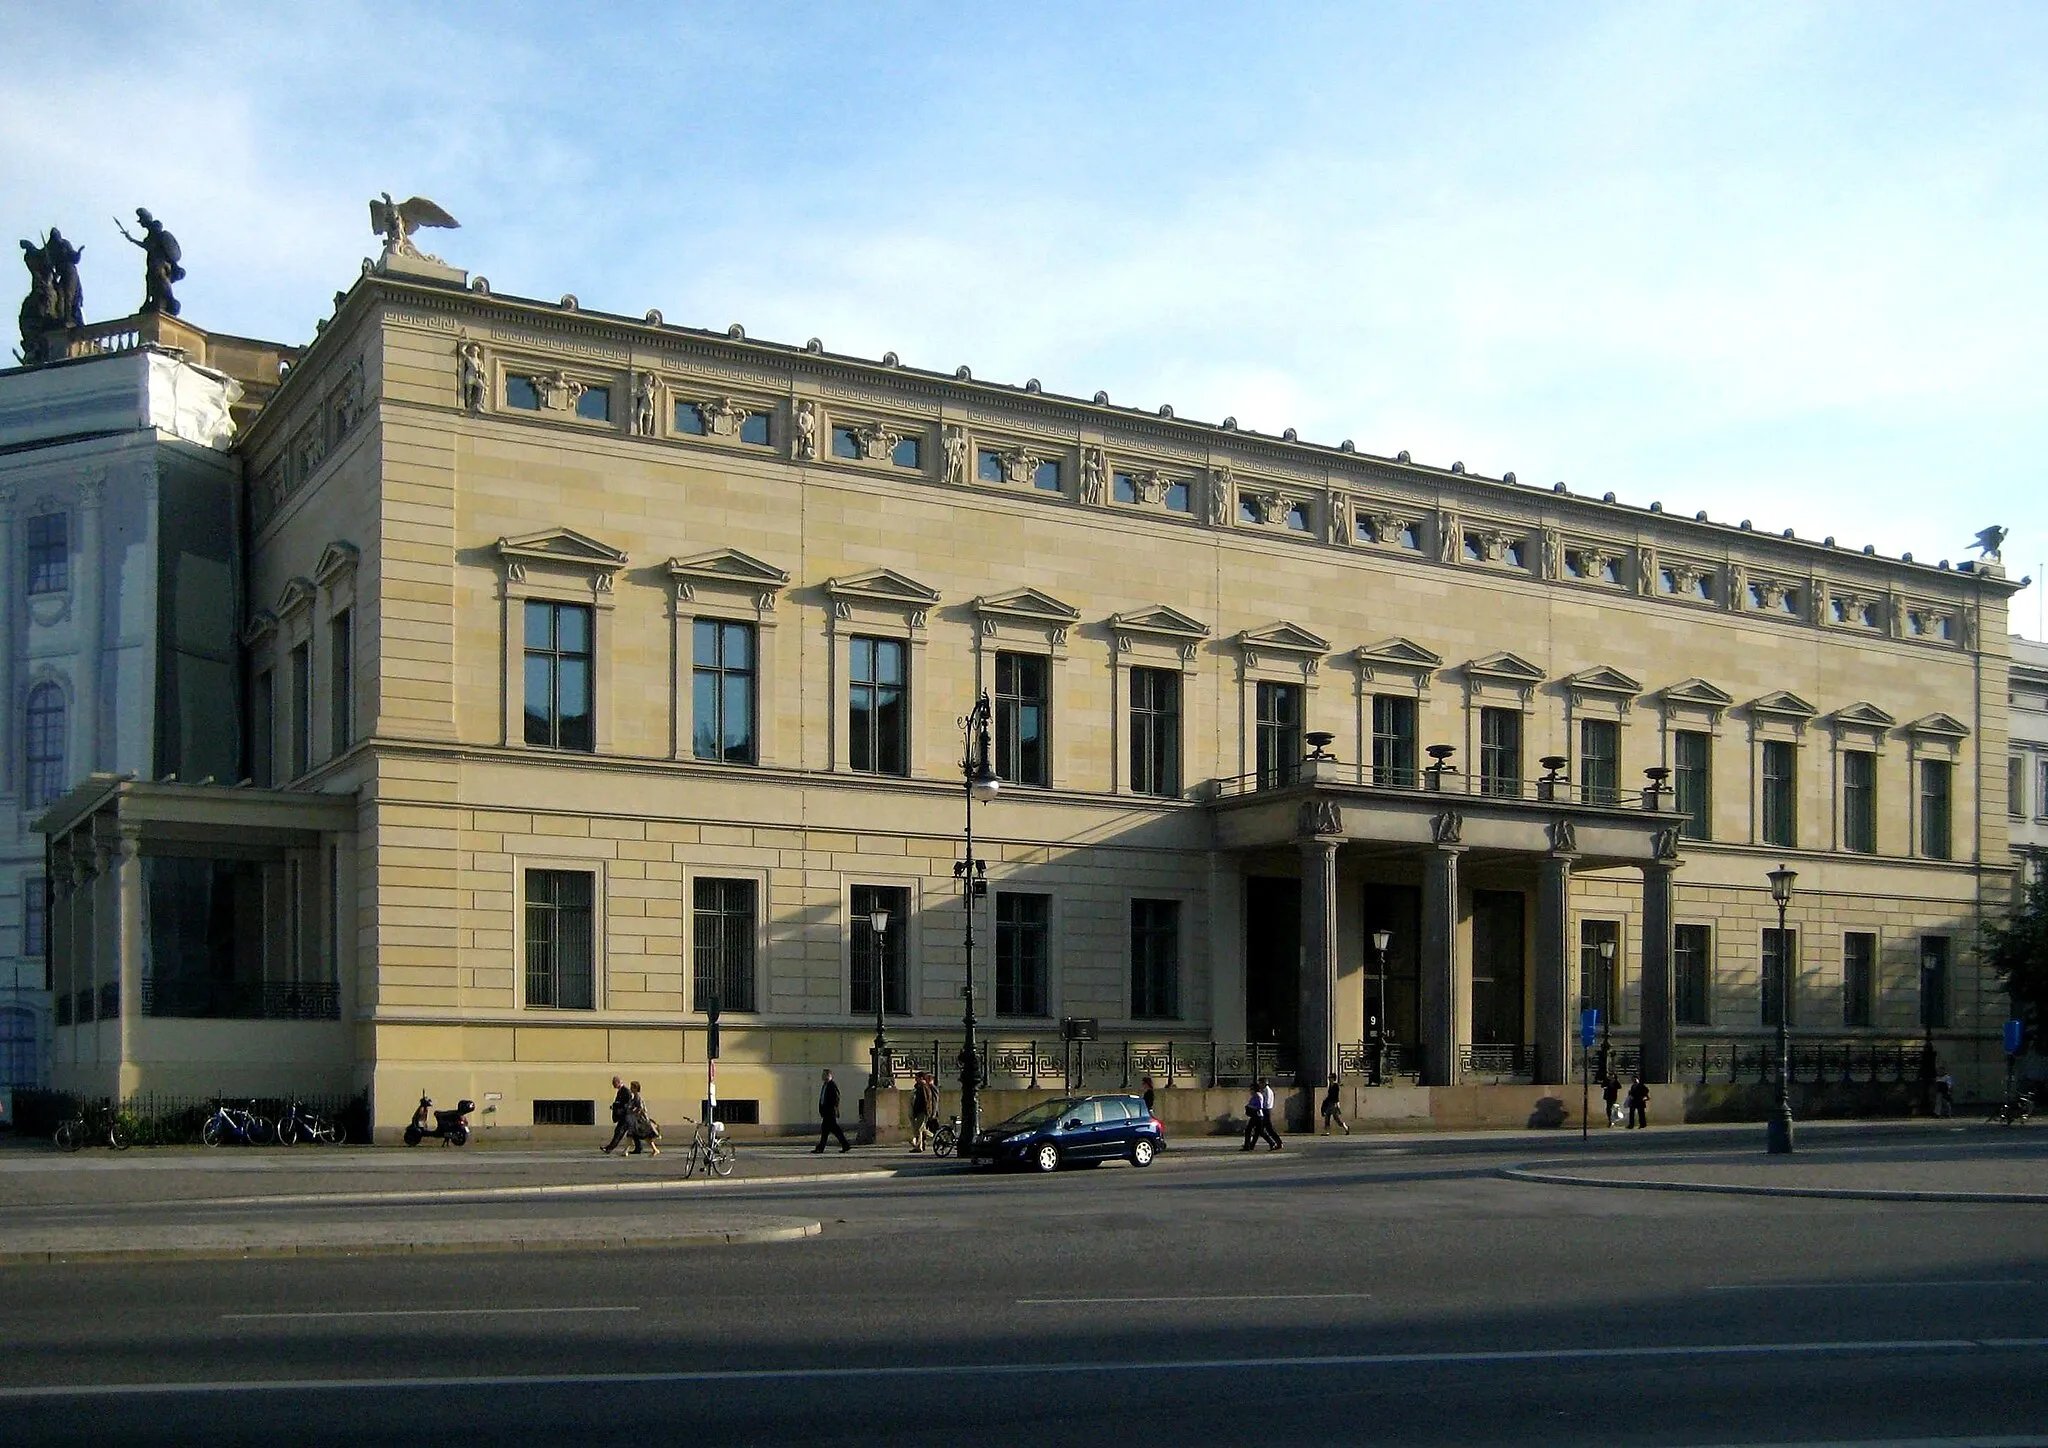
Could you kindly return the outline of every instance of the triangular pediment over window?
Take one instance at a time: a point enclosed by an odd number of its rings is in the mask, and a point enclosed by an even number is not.
[[[1734,702],[1733,696],[1704,679],[1693,677],[1667,687],[1661,691],[1661,696],[1666,705],[1690,705],[1704,709],[1721,710],[1730,707]]]
[[[277,614],[270,610],[265,609],[256,611],[243,632],[243,643],[252,648],[260,646],[267,638],[275,634],[279,627],[280,621]]]
[[[353,544],[339,539],[327,545],[316,564],[313,574],[315,581],[323,585],[340,575],[353,572],[360,561],[360,550]]]
[[[1812,718],[1818,712],[1813,705],[1790,691],[1772,691],[1752,701],[1748,706],[1750,714],[1803,720]]]
[[[1831,717],[1832,721],[1839,726],[1850,726],[1871,729],[1882,729],[1891,727],[1897,721],[1888,712],[1869,702],[1858,702],[1835,711]]]
[[[1574,692],[1631,697],[1641,693],[1642,683],[1612,666],[1597,666],[1568,675],[1563,682]]]
[[[1968,736],[1970,730],[1959,721],[1945,713],[1937,712],[1916,720],[1906,726],[1907,732],[1918,735],[1960,739]]]
[[[507,564],[541,563],[611,572],[624,567],[628,560],[627,554],[573,530],[556,528],[514,537],[500,537],[494,549]]]
[[[974,610],[979,615],[1017,622],[1052,627],[1066,627],[1079,619],[1079,609],[1035,588],[1024,587],[998,594],[977,597],[973,603]]]
[[[1409,672],[1434,669],[1442,664],[1440,655],[1404,637],[1396,637],[1371,645],[1358,648],[1354,653],[1354,660],[1368,670],[1382,669]]]
[[[1208,626],[1168,606],[1156,605],[1112,615],[1109,622],[1112,629],[1123,634],[1143,634],[1192,641],[1206,638],[1209,633]]]
[[[828,595],[839,601],[856,601],[910,608],[925,609],[939,600],[939,592],[892,569],[883,568],[829,580],[824,584]]]
[[[1328,640],[1297,624],[1282,620],[1260,628],[1241,631],[1237,638],[1240,647],[1251,651],[1306,655],[1322,655],[1331,649]]]
[[[736,549],[722,549],[685,558],[671,557],[665,567],[671,577],[702,583],[723,583],[738,587],[764,587],[779,588],[787,584],[789,577],[787,572]]]
[[[303,576],[295,576],[282,588],[275,612],[280,618],[289,617],[297,611],[310,605],[317,595],[317,590],[312,580]]]
[[[1463,667],[1467,677],[1503,680],[1522,686],[1532,686],[1543,681],[1544,672],[1532,663],[1508,651],[1501,651],[1470,661]]]

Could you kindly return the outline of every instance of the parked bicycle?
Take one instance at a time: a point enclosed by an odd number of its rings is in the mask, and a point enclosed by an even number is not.
[[[214,1148],[230,1141],[249,1145],[267,1145],[276,1138],[272,1122],[255,1112],[253,1100],[247,1109],[234,1108],[220,1102],[201,1128],[201,1138],[205,1145]]]
[[[2024,1125],[2030,1118],[2034,1108],[2034,1098],[2030,1093],[2020,1092],[2000,1104],[1987,1119],[1987,1124]]]
[[[276,1125],[276,1134],[280,1143],[289,1146],[301,1141],[333,1145],[343,1144],[346,1140],[346,1130],[341,1121],[323,1117],[303,1106],[301,1102],[294,1099],[280,1116]]]
[[[74,1152],[89,1144],[104,1144],[114,1149],[126,1149],[129,1143],[121,1127],[119,1112],[111,1101],[105,1099],[94,1102],[80,1102],[77,1113],[57,1126],[53,1135],[53,1145],[59,1150]]]
[[[736,1163],[736,1150],[723,1124],[698,1122],[694,1127],[685,1162],[685,1177],[694,1177],[700,1169],[722,1177],[730,1177]]]
[[[935,1156],[946,1157],[956,1153],[959,1141],[960,1117],[956,1114],[946,1123],[934,1129],[932,1134],[931,1149]]]

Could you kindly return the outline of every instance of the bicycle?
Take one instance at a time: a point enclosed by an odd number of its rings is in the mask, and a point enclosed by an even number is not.
[[[931,1150],[934,1156],[943,1157],[953,1155],[957,1150],[959,1141],[960,1117],[956,1114],[948,1122],[933,1129],[931,1136]]]
[[[346,1141],[346,1129],[340,1121],[321,1117],[294,1099],[276,1122],[276,1133],[280,1144],[291,1146],[302,1140],[320,1144],[339,1145]]]
[[[1987,1118],[1987,1124],[2016,1125],[2026,1124],[2030,1118],[2034,1107],[2034,1099],[2030,1093],[2020,1092],[2009,1100],[2001,1102]]]
[[[121,1128],[119,1114],[110,1100],[80,1102],[77,1113],[57,1126],[52,1137],[53,1146],[58,1150],[74,1152],[89,1144],[101,1142],[114,1149],[125,1150],[129,1143]]]
[[[685,1160],[685,1175],[692,1178],[701,1169],[721,1177],[730,1177],[736,1163],[736,1150],[722,1123],[711,1123],[697,1122],[694,1127]]]
[[[237,1141],[250,1145],[265,1145],[275,1139],[273,1124],[253,1110],[255,1104],[252,1100],[249,1110],[233,1108],[219,1102],[202,1127],[201,1140],[207,1147],[217,1147],[228,1141]]]

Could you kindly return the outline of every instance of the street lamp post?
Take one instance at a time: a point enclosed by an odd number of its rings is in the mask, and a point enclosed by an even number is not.
[[[1934,955],[1923,953],[1920,963],[1920,1010],[1923,1026],[1923,1044],[1918,1073],[1921,1082],[1924,1107],[1930,1116],[1934,1114],[1935,1106],[1936,1057],[1933,1036],[1935,1014],[1933,992],[1938,961]]]
[[[1782,866],[1768,873],[1771,893],[1778,910],[1779,925],[1777,938],[1778,952],[1777,1041],[1778,1065],[1776,1097],[1767,1130],[1767,1153],[1772,1154],[1790,1154],[1793,1150],[1793,1124],[1789,1099],[1789,1022],[1792,981],[1790,951],[1787,933],[1787,912],[1797,872]]]
[[[1378,963],[1378,1008],[1376,1012],[1367,1007],[1371,1061],[1371,1084],[1377,1086],[1384,1085],[1384,1054],[1386,1023],[1386,982],[1388,962],[1387,955],[1392,935],[1387,929],[1373,931],[1372,940]]]
[[[889,1049],[885,1034],[886,970],[886,936],[891,914],[886,908],[875,908],[868,917],[871,933],[871,981],[875,997],[876,1030],[871,1055],[870,1094],[893,1086],[893,1064],[889,1058]]]
[[[1616,953],[1616,942],[1612,939],[1602,939],[1597,946],[1602,965],[1598,1006],[1601,1013],[1600,1073],[1604,1083],[1612,1067],[1611,1029],[1615,999],[1613,964]]]
[[[964,1044],[959,1058],[961,1090],[960,1151],[971,1156],[972,1144],[978,1131],[978,1088],[980,1084],[980,1064],[975,1038],[977,1024],[974,1006],[974,916],[976,895],[985,875],[985,865],[974,857],[973,808],[976,801],[990,803],[997,797],[1001,784],[991,765],[991,707],[988,693],[981,691],[969,715],[960,718],[964,742],[962,766],[965,798],[965,858],[955,864],[955,875],[961,880],[963,897],[965,974],[963,1026]]]

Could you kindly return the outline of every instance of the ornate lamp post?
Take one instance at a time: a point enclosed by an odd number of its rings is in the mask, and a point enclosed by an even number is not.
[[[876,1008],[876,1031],[872,1048],[869,1087],[870,1093],[893,1087],[893,1068],[886,1039],[884,1017],[886,993],[886,935],[890,920],[890,912],[883,907],[871,911],[868,918],[871,932],[871,966]]]
[[[1387,956],[1392,934],[1387,929],[1374,931],[1371,938],[1378,964],[1378,1008],[1376,1012],[1367,1007],[1371,1061],[1371,1084],[1377,1086],[1384,1085],[1384,1062]]]
[[[965,858],[955,864],[955,873],[963,885],[965,973],[963,1028],[964,1042],[959,1059],[961,1089],[960,1152],[970,1155],[978,1127],[978,1091],[981,1070],[975,1035],[977,1022],[974,1007],[974,934],[975,900],[986,866],[973,855],[973,809],[975,802],[990,803],[998,796],[1001,784],[991,765],[991,707],[988,693],[982,691],[969,715],[958,720],[963,730],[964,746],[962,763],[965,798]]]
[[[1778,908],[1779,926],[1777,939],[1779,962],[1777,1041],[1778,1063],[1776,1099],[1767,1129],[1767,1153],[1772,1154],[1790,1154],[1793,1150],[1793,1124],[1789,1101],[1789,1023],[1792,977],[1786,919],[1796,877],[1795,871],[1782,866],[1767,873],[1772,896]]]
[[[1935,1014],[1933,993],[1938,965],[1937,956],[1923,953],[1920,962],[1920,1010],[1923,1026],[1923,1046],[1918,1073],[1921,1083],[1925,1109],[1930,1116],[1934,1114],[1937,1069],[1933,1034]]]
[[[1598,1004],[1601,1014],[1600,1072],[1604,1082],[1612,1066],[1611,1029],[1615,991],[1614,987],[1613,964],[1616,953],[1616,941],[1604,938],[1598,945],[1598,952],[1602,963]]]

